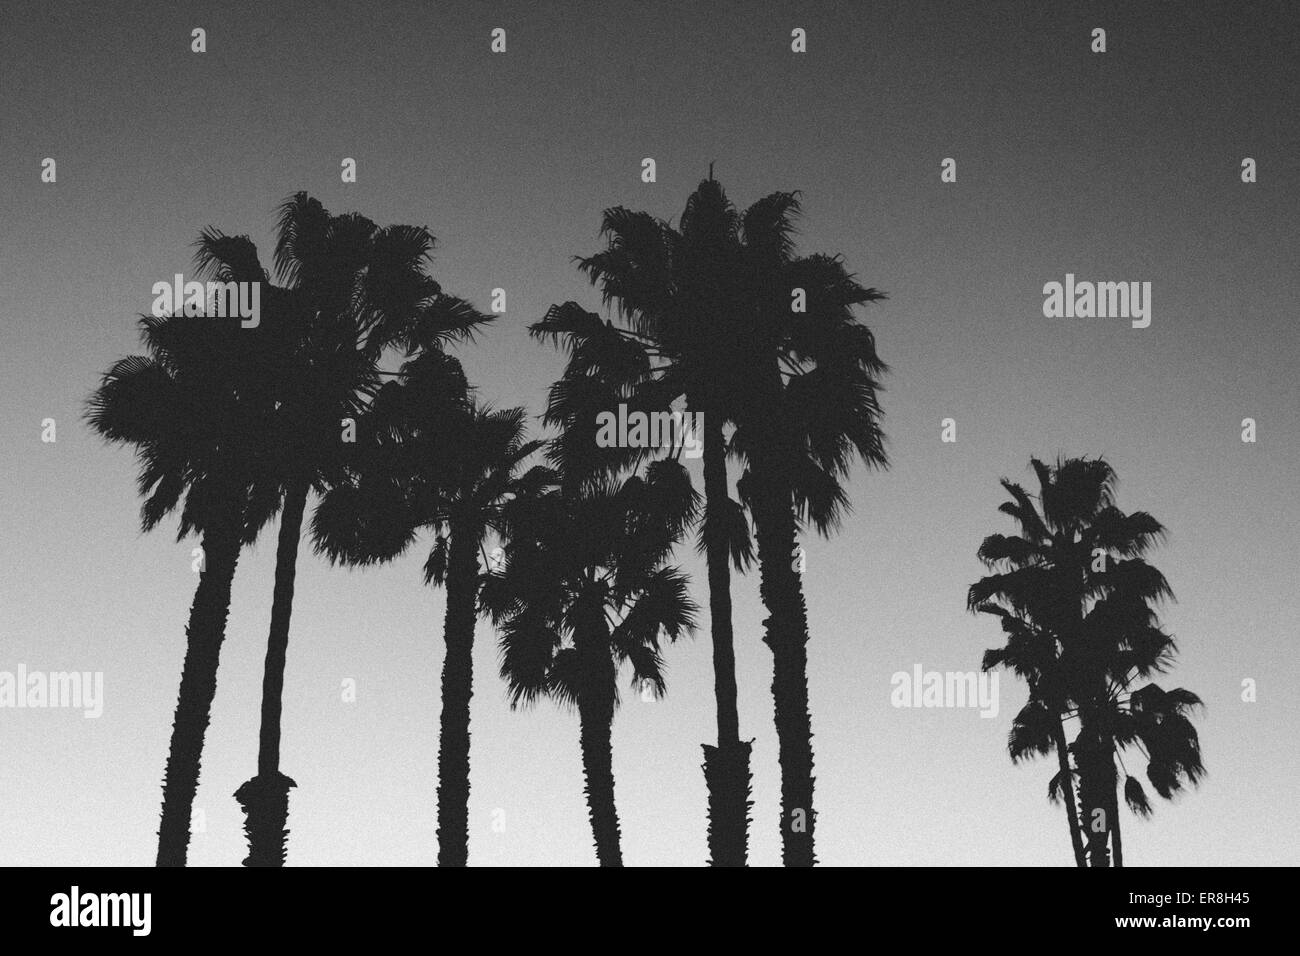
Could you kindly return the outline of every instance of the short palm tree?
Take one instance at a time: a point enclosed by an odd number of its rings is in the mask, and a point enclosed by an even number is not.
[[[1146,512],[1123,513],[1115,504],[1115,472],[1103,459],[1062,459],[1054,466],[1031,459],[1041,489],[1036,502],[1019,484],[1002,482],[1012,499],[999,509],[1017,520],[1019,535],[989,535],[980,548],[980,559],[994,572],[973,585],[968,596],[969,607],[999,614],[1013,639],[1005,649],[986,654],[986,666],[1005,664],[1032,678],[1030,702],[1018,717],[1010,740],[1014,755],[1057,752],[1060,769],[1048,793],[1071,794],[1078,779],[1078,822],[1084,846],[1074,851],[1093,866],[1123,865],[1118,803],[1121,774],[1126,802],[1141,817],[1152,809],[1142,784],[1125,770],[1123,750],[1136,748],[1147,760],[1147,777],[1159,795],[1168,799],[1204,775],[1198,737],[1189,717],[1201,701],[1182,688],[1166,691],[1149,679],[1169,669],[1176,652],[1174,641],[1159,625],[1154,605],[1172,594],[1163,576],[1144,557],[1164,536],[1164,527]],[[1065,749],[1064,720],[1078,719],[1076,739]]]
[[[985,671],[1006,666],[1029,685],[1029,700],[1014,719],[1008,739],[1008,750],[1014,764],[1041,754],[1055,752],[1058,762],[1058,772],[1049,783],[1049,800],[1062,803],[1066,810],[1069,835],[1077,867],[1087,866],[1076,799],[1077,771],[1071,764],[1063,717],[1070,709],[1061,683],[1060,644],[1053,634],[1036,624],[1033,612],[1027,606],[1011,611],[997,603],[985,602],[973,609],[999,617],[1006,639],[1005,646],[985,651],[982,667]]]
[[[429,352],[407,363],[399,381],[383,388],[372,407],[376,445],[360,458],[348,479],[327,490],[312,523],[317,549],[333,562],[360,565],[391,560],[404,552],[423,529],[435,535],[425,567],[425,582],[447,587],[444,629],[445,654],[441,679],[438,808],[439,866],[465,866],[468,859],[468,818],[472,655],[480,578],[479,557],[490,534],[501,532],[503,510],[513,501],[538,495],[554,482],[553,472],[541,466],[524,468],[542,442],[527,440],[524,409],[491,410],[470,402],[458,363],[448,356]]]
[[[560,429],[552,444],[552,457],[566,475],[599,481],[632,469],[656,456],[682,456],[682,445],[638,448],[602,447],[596,443],[597,415],[627,406],[630,414],[671,415],[677,402],[685,397],[688,412],[701,406],[718,410],[720,405],[701,396],[715,387],[717,379],[700,372],[701,385],[685,385],[685,360],[631,329],[620,328],[570,302],[555,306],[531,330],[536,337],[565,344],[570,356],[562,378],[552,386],[545,422]],[[722,414],[703,411],[703,433],[692,438],[702,442],[705,504],[699,525],[699,546],[707,561],[718,745],[703,744],[708,804],[708,839],[711,866],[744,866],[747,858],[751,741],[740,740],[730,586],[731,566],[742,572],[751,565],[753,556],[748,526],[741,504],[730,496]]]
[[[121,359],[110,368],[86,406],[89,425],[109,442],[134,445],[140,462],[139,491],[146,499],[141,511],[143,528],[150,531],[180,506],[179,538],[199,534],[203,563],[186,630],[186,651],[165,773],[157,859],[158,866],[183,866],[187,859],[193,801],[199,781],[201,754],[214,695],[234,573],[242,545],[251,543],[277,506],[275,486],[259,436],[275,402],[270,386],[283,356],[282,318],[285,306],[284,291],[265,286],[261,297],[263,320],[257,328],[241,328],[239,318],[141,316],[140,323],[146,354]],[[266,282],[266,276],[250,243],[239,237],[221,238],[226,263],[218,277],[221,281]]]
[[[683,468],[672,460],[651,463],[644,476],[566,487],[507,509],[505,561],[488,575],[481,598],[501,632],[501,673],[509,685],[512,708],[532,703],[544,695],[578,711],[586,796],[598,862],[603,867],[623,864],[612,767],[611,726],[618,702],[617,679],[622,665],[631,664],[633,686],[660,696],[665,690],[660,635],[674,640],[694,627],[695,604],[689,598],[686,576],[665,561],[699,505]]]

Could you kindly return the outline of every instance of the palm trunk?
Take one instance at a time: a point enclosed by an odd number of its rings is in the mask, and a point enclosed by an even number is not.
[[[807,644],[809,637],[806,608],[799,574],[793,567],[796,542],[796,525],[792,498],[793,478],[788,470],[795,451],[784,424],[782,386],[779,367],[773,361],[760,388],[760,402],[750,426],[761,438],[755,443],[750,465],[755,488],[753,505],[760,570],[760,594],[767,611],[764,641],[773,653],[774,675],[772,687],[782,781],[782,854],[784,866],[812,866],[816,864],[813,759],[807,680]]]
[[[717,746],[704,745],[705,762],[703,766],[708,794],[710,866],[746,866],[748,815],[750,807],[750,743],[739,740],[734,643],[730,589],[729,542],[722,531],[729,497],[722,423],[717,415],[706,412],[703,461],[706,501],[705,538],[717,721]]]
[[[774,676],[772,687],[782,780],[782,814],[781,823],[783,864],[787,866],[815,866],[815,823],[812,736],[806,673],[808,632],[806,610],[800,578],[794,569],[795,529],[789,482],[768,452],[757,457],[755,517],[760,573],[760,594],[769,615],[765,620],[765,642],[773,652]]]
[[[585,791],[598,862],[601,867],[619,867],[623,865],[620,843],[620,830],[615,801],[611,737],[613,710],[613,700],[592,700],[585,697],[579,701],[580,736],[585,782]]]
[[[186,633],[187,645],[165,772],[157,857],[157,866],[185,866],[187,859],[193,803],[198,784],[202,750],[216,688],[219,657],[229,611],[231,588],[240,549],[237,520],[229,520],[204,532],[202,542],[204,565],[190,610]]]
[[[1119,810],[1118,793],[1118,780],[1116,776],[1115,785],[1112,789],[1112,806],[1113,810],[1112,819],[1112,843],[1114,867],[1123,868],[1123,858]]]
[[[1105,741],[1096,729],[1096,722],[1082,713],[1080,737],[1084,746],[1079,753],[1081,778],[1080,785],[1080,796],[1087,839],[1087,856],[1089,867],[1111,867],[1109,840],[1115,826],[1114,813],[1116,783],[1113,768],[1113,758]],[[1103,813],[1105,825],[1101,831],[1095,829],[1095,813],[1099,808]]]
[[[241,862],[248,867],[282,867],[285,861],[287,836],[288,792],[296,783],[288,777],[278,772],[271,775],[259,774],[243,784],[234,795],[245,815],[245,832],[250,854]]]
[[[1053,729],[1053,733],[1061,778],[1063,782],[1062,791],[1067,812],[1067,818],[1076,866],[1081,868],[1086,866],[1082,836],[1075,797],[1073,775],[1070,770],[1068,748],[1062,722],[1058,718]]]
[[[441,680],[442,705],[439,750],[438,819],[439,866],[467,866],[470,732],[470,704],[472,693],[472,652],[476,619],[476,602],[479,567],[477,557],[480,535],[474,527],[452,523],[449,562],[446,582],[447,598],[444,627],[445,654]]]
[[[280,522],[269,635],[264,665],[257,775],[242,785],[235,795],[246,815],[245,830],[249,845],[249,855],[243,862],[244,866],[273,867],[283,866],[287,850],[288,790],[296,785],[293,780],[280,772],[280,753],[283,686],[296,576],[296,562],[309,486],[303,483],[287,490]]]

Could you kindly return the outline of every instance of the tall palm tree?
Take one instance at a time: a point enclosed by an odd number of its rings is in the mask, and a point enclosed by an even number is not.
[[[512,709],[545,695],[578,710],[586,795],[598,862],[602,867],[623,865],[612,768],[611,725],[618,702],[617,679],[622,664],[631,664],[633,685],[661,696],[665,688],[659,635],[674,640],[694,627],[695,606],[688,596],[686,576],[665,561],[699,505],[684,469],[676,461],[662,460],[649,465],[645,475],[553,491],[507,510],[505,561],[488,575],[481,598],[501,630],[501,673],[509,685]]]
[[[427,272],[435,241],[426,228],[401,225],[382,227],[357,214],[333,215],[303,191],[290,196],[279,208],[275,257],[276,275],[290,293],[288,349],[277,372],[275,413],[267,423],[267,441],[283,496],[271,616],[263,679],[257,774],[235,793],[246,813],[250,850],[246,866],[278,866],[284,864],[289,789],[296,783],[280,771],[282,698],[299,542],[308,498],[342,479],[356,443],[345,436],[343,422],[359,423],[381,380],[380,360],[386,349],[397,345],[410,355],[418,348],[440,349],[446,342],[471,338],[476,327],[490,320],[461,300],[445,294]],[[208,232],[219,239],[201,243],[198,259],[204,272],[218,272],[226,265],[219,233]]]
[[[703,461],[705,504],[700,530],[700,548],[706,555],[718,744],[703,744],[705,777],[708,790],[710,864],[717,866],[744,866],[747,858],[751,742],[740,739],[730,585],[731,564],[743,571],[753,558],[742,507],[730,496],[724,433],[738,371],[730,359],[741,325],[726,311],[735,278],[735,212],[711,175],[689,199],[677,228],[647,213],[615,208],[605,211],[602,227],[607,249],[579,260],[580,267],[616,308],[621,325],[604,322],[571,302],[554,308],[531,330],[536,337],[565,342],[571,357],[563,379],[553,388],[546,422],[562,427],[555,446],[566,474],[607,474],[635,465],[645,456],[634,449],[598,449],[594,440],[594,413],[626,401],[633,410],[666,411],[681,397],[689,411],[703,414]]]
[[[391,560],[405,551],[423,529],[435,535],[425,566],[425,582],[447,587],[444,629],[445,654],[441,678],[438,808],[439,866],[464,866],[467,862],[472,655],[480,578],[479,558],[488,535],[501,532],[503,511],[512,501],[537,495],[554,482],[553,472],[543,467],[523,468],[543,443],[527,440],[524,409],[491,410],[469,402],[460,365],[451,358],[431,351],[407,363],[400,381],[382,389],[372,409],[377,442],[369,455],[361,459],[348,481],[337,483],[325,494],[312,522],[316,548],[333,562],[360,565]]]
[[[86,416],[91,427],[110,442],[134,445],[140,464],[138,487],[145,500],[141,513],[143,530],[152,530],[180,506],[179,540],[192,533],[200,535],[203,562],[186,630],[186,651],[165,772],[157,858],[158,866],[183,866],[187,858],[191,817],[229,607],[231,586],[241,546],[252,542],[263,525],[274,515],[277,499],[258,437],[275,400],[268,386],[282,357],[283,293],[267,285],[262,296],[263,320],[257,328],[241,328],[239,318],[141,316],[140,327],[146,354],[121,359],[110,368],[88,402]],[[217,277],[222,281],[266,282],[266,275],[246,237],[207,237],[202,240],[220,244],[225,264]]]
[[[869,330],[853,322],[849,308],[885,297],[855,284],[836,259],[793,257],[791,235],[799,204],[793,194],[775,193],[739,214],[711,174],[688,200],[678,228],[644,213],[615,208],[604,213],[605,251],[578,261],[623,324],[607,322],[571,303],[554,307],[532,333],[567,345],[571,358],[563,379],[553,387],[547,421],[564,427],[556,446],[567,473],[609,473],[639,461],[636,451],[597,448],[593,412],[625,400],[630,408],[661,412],[682,396],[689,410],[703,413],[705,511],[700,542],[707,559],[718,725],[718,747],[705,746],[705,774],[709,789],[711,863],[743,866],[746,857],[750,743],[739,740],[728,559],[742,571],[751,557],[745,513],[728,491],[726,426],[749,419],[751,440],[732,447],[759,453],[750,459],[760,502],[767,502],[767,582],[763,592],[778,608],[769,619],[767,639],[776,657],[777,718],[783,771],[783,843],[787,864],[811,863],[813,822],[810,732],[801,654],[807,628],[798,578],[789,576],[797,514],[829,532],[846,500],[836,480],[848,464],[847,448],[855,444],[868,464],[885,464],[876,420],[875,379],[882,371]],[[780,393],[789,388],[788,424],[794,436],[779,449],[769,422],[776,408],[761,409],[754,376],[769,371]],[[796,283],[806,286],[806,312],[790,315],[791,293]],[[839,404],[832,409],[798,404],[830,398]]]
[[[980,558],[993,572],[971,587],[967,604],[975,609],[1001,608],[1000,614],[1035,642],[1035,651],[1024,653],[1022,640],[1009,656],[996,651],[985,663],[1004,663],[1036,676],[1029,703],[1012,733],[1027,754],[1057,751],[1061,794],[1077,780],[1084,857],[1091,866],[1123,865],[1118,803],[1121,774],[1126,802],[1134,812],[1144,817],[1152,811],[1141,783],[1124,769],[1123,751],[1134,747],[1147,758],[1147,778],[1165,799],[1204,776],[1198,737],[1189,717],[1201,701],[1183,688],[1166,691],[1149,679],[1169,669],[1177,651],[1173,640],[1159,625],[1154,605],[1173,595],[1163,576],[1144,557],[1164,537],[1164,527],[1146,512],[1123,513],[1115,504],[1115,472],[1104,459],[1063,459],[1053,466],[1031,459],[1041,489],[1036,501],[1019,485],[1003,480],[1003,486],[1013,498],[999,509],[1017,520],[1019,535],[989,535],[980,548]],[[1078,718],[1078,734],[1068,748],[1074,767],[1065,758],[1063,721]]]
[[[801,208],[797,193],[775,193],[753,204],[739,219],[737,238],[742,247],[740,292],[749,330],[734,361],[749,372],[741,383],[731,450],[747,464],[737,489],[753,515],[760,572],[760,593],[767,611],[764,641],[773,653],[773,692],[782,779],[782,820],[783,862],[790,867],[816,864],[812,735],[807,686],[808,623],[801,579],[795,560],[798,532],[807,525],[828,536],[851,506],[842,483],[855,459],[874,469],[888,466],[880,424],[879,379],[887,368],[877,355],[873,333],[856,319],[854,308],[885,299],[885,293],[860,285],[838,257],[824,255],[796,256],[793,230]]]

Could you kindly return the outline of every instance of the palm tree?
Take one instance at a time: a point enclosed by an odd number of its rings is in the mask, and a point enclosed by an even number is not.
[[[440,349],[446,342],[471,338],[476,327],[490,320],[463,301],[447,295],[427,273],[435,241],[426,228],[401,225],[382,227],[357,214],[331,215],[318,201],[299,191],[279,208],[275,257],[276,276],[290,291],[292,323],[287,337],[291,348],[277,372],[276,408],[265,429],[284,503],[281,515],[270,626],[264,670],[257,773],[235,793],[245,811],[250,850],[246,866],[283,866],[289,789],[296,783],[280,771],[282,697],[299,543],[307,500],[342,478],[355,442],[344,430],[345,421],[355,427],[378,388],[381,356],[388,347]],[[205,271],[218,272],[226,265],[220,241],[201,242],[198,260]]]
[[[764,640],[774,655],[773,691],[782,780],[782,820],[783,862],[790,867],[816,864],[812,735],[807,686],[808,617],[795,555],[799,529],[811,525],[820,535],[832,534],[851,505],[842,483],[855,459],[872,468],[887,467],[878,401],[879,377],[888,369],[877,355],[873,333],[856,319],[853,308],[883,300],[886,294],[859,284],[837,256],[796,256],[792,237],[801,206],[796,193],[775,193],[752,205],[739,219],[738,238],[743,250],[741,288],[749,330],[734,361],[749,373],[742,381],[731,451],[747,464],[737,489],[753,515],[760,572],[760,593],[767,611]]]
[[[669,351],[633,330],[618,327],[570,302],[552,307],[543,320],[530,328],[535,337],[564,344],[571,354],[562,378],[552,386],[544,423],[560,428],[551,455],[566,475],[597,481],[616,475],[663,451],[659,448],[604,448],[596,443],[596,415],[626,405],[630,413],[671,414],[675,403],[685,395],[688,408],[720,408],[719,403],[704,396],[714,392],[719,379],[700,372],[696,386],[686,385],[688,355]],[[741,572],[752,563],[752,547],[743,508],[729,495],[722,413],[704,411],[702,440],[705,501],[698,541],[707,563],[718,745],[704,744],[704,770],[708,794],[708,837],[711,866],[744,866],[747,856],[751,741],[740,740],[730,588],[730,562]],[[668,454],[681,456],[681,445]]]
[[[501,630],[501,673],[508,683],[512,708],[533,703],[543,694],[578,711],[586,796],[598,862],[602,867],[623,865],[612,768],[611,725],[618,702],[617,679],[622,664],[631,664],[633,686],[660,696],[665,691],[660,633],[673,640],[693,628],[696,608],[687,593],[688,581],[678,569],[664,563],[699,506],[685,471],[676,461],[660,460],[626,481],[602,480],[579,489],[571,485],[507,509],[505,560],[485,581],[481,600]]]
[[[563,379],[553,387],[546,422],[562,428],[555,447],[566,474],[609,474],[636,465],[644,455],[633,449],[599,449],[594,442],[594,413],[627,402],[630,408],[662,413],[683,397],[688,410],[703,414],[703,460],[705,505],[699,540],[707,564],[718,745],[703,745],[708,793],[710,863],[716,866],[744,866],[747,858],[751,742],[740,739],[730,585],[730,562],[743,571],[752,559],[747,525],[740,505],[730,496],[724,435],[736,370],[729,357],[739,326],[723,309],[734,280],[735,212],[726,202],[720,186],[710,177],[687,202],[678,229],[646,213],[617,208],[606,210],[601,228],[608,248],[578,262],[627,328],[604,322],[571,302],[553,308],[531,331],[536,337],[566,344],[571,357]]]
[[[1147,778],[1166,800],[1204,776],[1197,733],[1189,718],[1201,701],[1182,688],[1166,691],[1149,679],[1169,668],[1177,651],[1173,640],[1160,626],[1153,605],[1173,595],[1163,576],[1143,558],[1164,536],[1164,527],[1146,512],[1123,513],[1115,504],[1115,471],[1102,459],[1064,459],[1053,466],[1031,459],[1040,487],[1037,503],[1021,486],[1004,480],[1003,486],[1013,498],[999,509],[1017,520],[1018,536],[990,535],[982,544],[979,557],[993,572],[970,588],[968,606],[1000,614],[1013,638],[1004,651],[986,654],[986,665],[1006,664],[1033,678],[1030,703],[1017,719],[1012,735],[1013,755],[1056,751],[1061,768],[1048,792],[1071,793],[1078,779],[1078,826],[1086,843],[1081,853],[1092,867],[1123,863],[1117,794],[1121,774],[1126,803],[1139,816],[1152,811],[1141,783],[1126,772],[1123,751],[1136,747],[1147,759]],[[1063,721],[1077,718],[1079,731],[1067,750]]]
[[[783,534],[779,508],[768,516],[768,595],[780,609],[768,620],[768,641],[777,657],[777,704],[785,803],[782,820],[802,819],[782,828],[787,863],[812,863],[811,749],[805,689],[799,702],[801,642],[807,638],[799,581],[779,572],[777,563],[789,569],[794,544],[792,507],[827,534],[846,501],[835,479],[847,464],[846,445],[857,444],[866,462],[881,466],[885,461],[876,424],[875,377],[882,371],[869,330],[852,322],[849,307],[885,297],[855,284],[835,259],[793,259],[790,235],[799,204],[792,194],[776,193],[739,214],[711,174],[687,201],[678,229],[645,213],[616,208],[604,213],[605,250],[579,262],[626,327],[616,326],[570,302],[553,308],[532,333],[566,345],[571,357],[563,379],[553,387],[546,420],[563,428],[555,444],[567,474],[609,474],[637,463],[643,455],[627,449],[600,449],[595,443],[594,413],[625,401],[631,408],[661,412],[683,396],[688,409],[702,412],[705,509],[700,541],[707,559],[718,731],[718,747],[704,746],[709,803],[711,863],[742,866],[746,860],[750,744],[739,739],[729,561],[742,571],[752,558],[743,508],[728,493],[726,425],[749,417],[753,439],[738,446],[753,451],[771,437],[766,421],[776,410],[756,411],[755,371],[769,369],[781,389],[784,376],[800,379],[790,390],[789,426],[799,436],[763,457],[760,501],[784,502],[784,512],[791,520],[787,556],[778,562]],[[806,285],[808,312],[790,318],[791,289],[796,282]],[[825,398],[842,403],[831,418],[821,406],[798,410],[798,403]],[[782,461],[791,462],[787,493],[781,498]]]
[[[445,654],[441,679],[438,808],[439,866],[464,866],[467,862],[472,655],[480,578],[479,557],[488,534],[501,532],[503,510],[514,500],[538,495],[555,480],[546,467],[522,468],[542,443],[527,440],[524,409],[493,410],[470,403],[459,364],[449,357],[429,351],[405,365],[401,380],[382,389],[372,410],[377,443],[347,481],[336,484],[325,495],[312,523],[317,550],[335,563],[359,565],[391,560],[405,551],[422,529],[436,536],[425,566],[425,582],[447,587],[444,629]]]
[[[276,500],[257,435],[274,402],[268,386],[283,355],[281,330],[284,302],[282,291],[267,286],[262,296],[263,320],[257,328],[241,328],[237,318],[142,316],[139,323],[147,354],[125,358],[112,365],[87,403],[89,426],[110,442],[134,445],[140,464],[138,487],[145,500],[141,513],[143,530],[152,530],[180,506],[179,540],[192,533],[200,535],[203,560],[186,630],[186,651],[164,778],[157,865],[183,867],[187,858],[191,817],[229,607],[231,586],[241,546],[252,542],[263,524],[274,514]],[[207,237],[199,241],[222,246],[224,266],[217,277],[222,281],[265,282],[266,275],[246,237]]]
[[[1034,615],[1027,610],[1011,611],[995,603],[981,603],[973,610],[997,616],[1007,637],[1005,647],[985,651],[981,669],[987,671],[1003,665],[1025,680],[1030,690],[1029,700],[1014,719],[1008,739],[1008,749],[1013,763],[1054,751],[1058,760],[1058,773],[1049,781],[1048,800],[1064,804],[1069,835],[1077,867],[1087,866],[1076,801],[1077,770],[1071,765],[1063,717],[1069,708],[1060,686],[1061,670],[1059,665],[1060,645],[1053,635],[1034,623]]]

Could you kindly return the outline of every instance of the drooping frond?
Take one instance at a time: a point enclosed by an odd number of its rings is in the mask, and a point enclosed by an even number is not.
[[[1125,801],[1134,814],[1143,818],[1149,818],[1152,813],[1152,807],[1141,784],[1136,778],[1129,776],[1125,778],[1124,791]]]
[[[1014,763],[1018,763],[1023,760],[1052,753],[1054,749],[1053,731],[1057,718],[1042,701],[1032,699],[1015,716],[1008,738],[1008,751]]]

